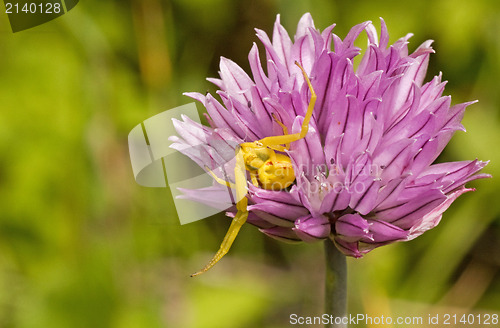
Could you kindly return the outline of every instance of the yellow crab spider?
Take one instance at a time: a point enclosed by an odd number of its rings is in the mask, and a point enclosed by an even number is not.
[[[284,134],[279,136],[271,136],[252,142],[248,142],[240,144],[236,151],[235,180],[234,184],[218,178],[210,169],[207,169],[217,182],[232,188],[236,189],[236,196],[239,201],[236,204],[237,212],[231,223],[228,231],[225,236],[217,253],[203,269],[191,275],[193,277],[201,274],[207,271],[211,268],[228,252],[240,229],[246,221],[248,216],[247,205],[247,185],[246,170],[249,171],[252,183],[256,186],[269,190],[281,190],[290,186],[295,180],[295,176],[290,158],[282,152],[289,149],[289,144],[305,137],[308,131],[310,121],[314,107],[317,98],[308,76],[303,67],[297,62],[294,63],[300,68],[309,88],[311,95],[310,102],[299,133],[288,134],[286,127],[273,115],[273,117],[276,121],[283,129]]]

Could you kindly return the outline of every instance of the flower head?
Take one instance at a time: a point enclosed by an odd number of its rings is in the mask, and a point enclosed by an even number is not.
[[[316,29],[309,13],[300,19],[293,42],[277,17],[271,40],[265,32],[257,29],[257,36],[264,45],[267,60],[265,71],[260,60],[258,47],[255,43],[248,54],[253,79],[231,60],[221,57],[219,79],[208,79],[218,87],[219,101],[210,94],[186,93],[206,106],[211,127],[204,127],[187,119],[175,122],[180,138],[172,137],[174,147],[193,159],[202,167],[217,168],[227,166],[235,152],[235,145],[277,135],[299,132],[310,100],[310,90],[296,61],[304,68],[318,97],[306,137],[291,143],[288,151],[283,153],[292,160],[295,182],[290,187],[279,190],[270,190],[252,184],[248,176],[248,221],[266,234],[279,240],[312,242],[330,237],[345,255],[360,257],[376,247],[398,241],[411,240],[437,225],[443,213],[459,195],[471,190],[464,186],[468,181],[489,176],[476,173],[488,163],[479,160],[433,164],[456,130],[464,130],[461,122],[465,109],[471,102],[451,106],[451,96],[442,96],[445,84],[439,75],[424,83],[432,41],[426,41],[409,55],[407,46],[411,33],[389,46],[387,27],[382,19],[380,38],[370,21],[354,26],[343,40],[332,33],[334,24],[321,32]],[[215,184],[211,189],[184,191],[187,198],[208,199],[226,187]],[[368,36],[368,45],[357,68],[352,63],[362,51],[353,44],[363,31]],[[205,140],[204,147],[194,147],[200,140]],[[229,209],[228,216],[234,216],[235,208]]]

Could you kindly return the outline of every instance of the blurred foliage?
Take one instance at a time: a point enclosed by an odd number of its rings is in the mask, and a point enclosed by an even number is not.
[[[49,23],[24,32],[12,34],[5,13],[0,22],[0,256],[0,328],[65,327],[176,327],[289,327],[289,314],[314,315],[322,314],[323,256],[322,244],[285,245],[266,238],[253,227],[245,226],[230,254],[209,273],[194,280],[188,277],[215,252],[229,223],[222,215],[180,227],[167,189],[142,188],[134,182],[128,157],[127,134],[134,126],[156,113],[191,101],[181,92],[215,90],[204,78],[217,75],[219,56],[231,58],[248,71],[247,55],[252,43],[257,41],[252,28],[258,27],[270,33],[277,13],[292,35],[301,14],[311,12],[319,29],[337,22],[336,33],[343,38],[352,25],[383,16],[388,26],[392,41],[412,31],[411,50],[428,38],[435,40],[429,75],[442,72],[449,83],[446,90],[456,103],[479,98],[480,102],[469,108],[463,122],[469,132],[457,134],[439,160],[463,160],[477,158],[492,161],[485,170],[495,178],[469,184],[479,190],[462,196],[445,214],[440,225],[412,242],[382,247],[360,260],[349,259],[350,312],[377,315],[423,315],[451,309],[468,313],[498,311],[500,307],[500,183],[499,113],[500,99],[497,80],[500,76],[500,3],[495,0],[358,1],[296,0],[267,0],[245,1],[217,0],[129,0],[99,1],[83,1],[69,13]]]

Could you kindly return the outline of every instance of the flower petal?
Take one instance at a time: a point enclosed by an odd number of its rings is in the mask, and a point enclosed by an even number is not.
[[[369,228],[370,226],[367,220],[362,218],[359,214],[346,214],[337,219],[335,223],[335,232],[338,237],[344,241],[349,242],[356,242],[360,240],[373,240],[373,235],[370,233]]]
[[[295,226],[293,229],[297,236],[301,238],[304,242],[315,242],[321,239],[327,238],[330,234],[331,228],[328,218],[325,216],[314,217],[310,215],[298,218],[295,222]]]

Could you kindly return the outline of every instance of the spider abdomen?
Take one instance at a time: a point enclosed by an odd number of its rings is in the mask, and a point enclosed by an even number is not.
[[[291,160],[289,157],[283,154],[276,154],[274,161],[270,159],[265,162],[258,170],[258,179],[262,188],[269,190],[280,190],[285,189],[291,185],[295,180],[295,176]]]

